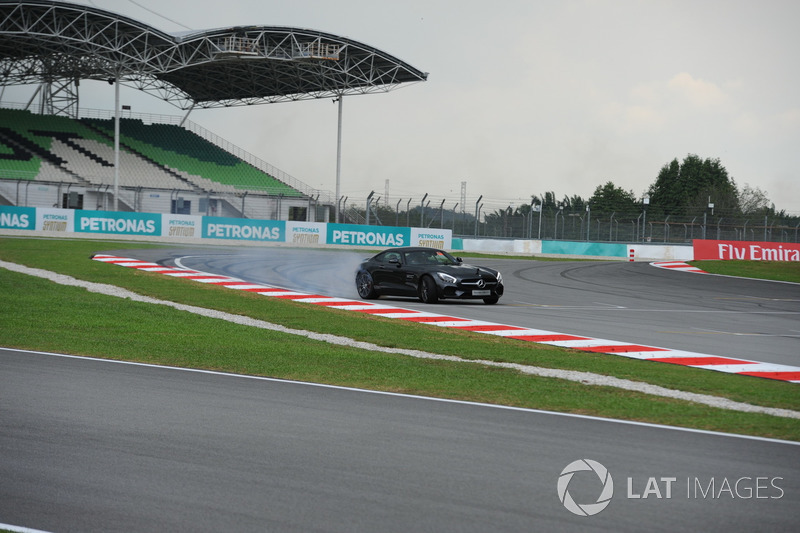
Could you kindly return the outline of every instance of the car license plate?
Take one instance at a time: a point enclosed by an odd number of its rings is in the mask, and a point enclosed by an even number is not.
[[[472,293],[473,296],[490,296],[491,292],[490,290],[473,290]]]

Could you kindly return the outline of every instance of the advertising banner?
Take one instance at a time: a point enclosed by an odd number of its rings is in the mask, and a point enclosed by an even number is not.
[[[173,214],[122,212],[5,206],[0,206],[0,229],[39,231],[43,232],[132,235],[171,238],[242,240],[273,242],[312,246],[329,244],[378,247],[421,246],[452,250],[452,230],[447,229],[377,226],[291,221],[282,221]]]
[[[290,221],[286,223],[286,242],[291,244],[300,245],[318,245],[327,243],[326,223],[300,222]]]
[[[411,241],[411,230],[407,227],[369,226],[346,224],[328,224],[328,244],[387,247],[394,247],[409,246]]]
[[[777,261],[800,262],[800,244],[786,243],[739,241],[693,240],[694,260],[739,260],[762,261]]]
[[[35,230],[36,217],[35,216],[37,209],[30,207],[0,206],[0,229],[23,230]]]
[[[434,229],[412,228],[410,246],[419,246],[436,248],[441,249],[452,249],[452,230],[446,229]]]
[[[164,214],[162,217],[163,237],[188,238],[200,238],[202,226],[202,217],[190,215]]]
[[[286,221],[280,221],[249,219],[239,219],[220,217],[203,217],[202,237],[206,238],[248,240],[270,242],[285,242],[285,233]]]
[[[609,257],[626,257],[628,250],[627,244],[608,243],[573,242],[565,241],[542,241],[542,253],[549,254],[557,254],[582,256]]]
[[[91,211],[75,210],[75,232],[151,236],[161,237],[161,229],[162,215],[149,213]]]
[[[75,211],[70,209],[44,208],[38,208],[36,211],[36,227],[37,231],[66,233],[67,232],[74,232],[74,215]]]

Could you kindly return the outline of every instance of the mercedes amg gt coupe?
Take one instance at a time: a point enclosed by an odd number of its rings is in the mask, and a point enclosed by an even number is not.
[[[374,299],[382,295],[418,297],[423,303],[435,303],[441,299],[482,299],[487,304],[495,304],[503,294],[504,290],[501,274],[494,269],[464,264],[460,258],[456,258],[444,251],[432,248],[421,247],[390,248],[362,262],[356,274],[356,287],[361,299]]]

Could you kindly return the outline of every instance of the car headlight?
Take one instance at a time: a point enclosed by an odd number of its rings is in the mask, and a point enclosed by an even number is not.
[[[438,277],[443,281],[447,283],[456,284],[458,279],[451,275],[441,272],[437,272]]]
[[[499,271],[497,274],[497,281],[498,283],[502,283],[503,280],[502,275]]]

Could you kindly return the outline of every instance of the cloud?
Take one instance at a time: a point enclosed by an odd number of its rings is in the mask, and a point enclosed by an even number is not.
[[[690,153],[721,159],[731,175],[766,189],[781,209],[800,213],[800,190],[794,184],[800,160],[800,112],[796,96],[800,73],[793,56],[800,39],[795,27],[800,3],[781,0],[756,3],[724,0],[648,2],[626,0],[508,1],[496,9],[476,0],[463,0],[455,10],[450,3],[418,0],[389,3],[377,18],[372,1],[358,0],[266,3],[261,0],[230,0],[223,9],[208,0],[136,0],[76,0],[143,20],[165,31],[183,30],[164,16],[197,29],[252,23],[317,29],[365,42],[431,73],[427,82],[388,94],[345,98],[341,171],[342,194],[362,200],[372,189],[385,195],[385,180],[391,180],[391,199],[420,198],[425,193],[459,202],[461,181],[467,181],[468,205],[481,195],[502,204],[545,191],[586,196],[606,180],[639,193],[652,183],[662,165]],[[332,191],[336,178],[337,107],[326,100],[219,110],[197,110],[188,118],[312,186]],[[91,92],[89,82],[81,84],[81,107],[88,109],[111,109],[114,92],[104,83]],[[184,114],[151,97],[123,90],[123,103],[134,106],[134,112]],[[10,86],[3,100],[26,103],[35,87],[15,98]]]
[[[800,108],[791,108],[778,115],[777,120],[778,124],[784,127],[789,132],[796,132],[800,130]]]
[[[683,72],[675,76],[668,82],[667,87],[672,93],[678,96],[699,110],[712,110],[724,108],[731,102],[731,98],[717,85],[714,83],[692,77],[689,73]]]
[[[695,119],[698,114],[711,113],[724,116],[729,113],[733,121],[735,108],[733,96],[717,84],[697,78],[686,72],[682,72],[669,78],[658,81],[636,83],[627,92],[627,96],[622,102],[618,101],[605,102],[600,107],[600,115],[612,129],[622,133],[654,133],[667,131],[671,128]],[[738,83],[726,83],[725,87],[736,88]]]

